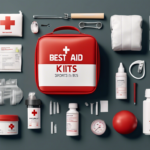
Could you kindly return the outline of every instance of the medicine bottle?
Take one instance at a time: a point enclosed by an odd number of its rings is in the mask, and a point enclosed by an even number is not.
[[[78,136],[79,134],[79,113],[76,109],[78,108],[78,104],[76,103],[69,103],[69,107],[70,109],[71,110],[67,111],[66,116],[66,135],[69,136]]]
[[[41,107],[40,109],[41,104],[41,100],[36,98],[35,94],[34,92],[30,92],[28,98],[25,102],[25,103],[27,106],[27,112],[28,126],[27,124],[28,128],[29,129],[40,129],[41,127]]]
[[[150,89],[146,89],[145,92],[146,101],[145,99],[143,102],[143,133],[146,135],[150,135]]]

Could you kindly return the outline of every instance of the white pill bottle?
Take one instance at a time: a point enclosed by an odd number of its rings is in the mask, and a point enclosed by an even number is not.
[[[78,104],[76,103],[69,103],[69,107],[70,109],[71,110],[67,111],[66,116],[66,135],[69,136],[78,136],[79,134],[79,113],[76,109],[78,108]]]
[[[120,63],[120,65],[118,69],[118,72],[116,74],[116,99],[127,99],[127,75],[124,71],[124,68],[122,63]]]
[[[148,135],[150,135],[150,89],[146,89],[145,92],[146,101],[145,99],[143,102],[143,134]]]

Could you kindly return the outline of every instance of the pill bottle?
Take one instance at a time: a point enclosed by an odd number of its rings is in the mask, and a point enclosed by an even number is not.
[[[0,135],[17,135],[18,133],[18,127],[19,117],[16,115],[0,115]]]
[[[143,134],[148,135],[150,135],[150,89],[146,89],[145,92],[146,101],[145,99],[143,102]]]
[[[71,110],[67,111],[66,116],[66,135],[69,136],[78,136],[79,134],[79,113],[76,109],[78,108],[78,104],[76,103],[69,103],[69,107],[70,109]]]
[[[28,122],[27,123],[28,129],[40,129],[41,127],[41,107],[40,109],[41,105],[41,100],[36,98],[35,94],[34,92],[30,92],[28,98],[25,102],[25,103],[27,106],[27,118]]]
[[[127,99],[127,75],[124,71],[124,68],[122,63],[120,63],[120,65],[118,69],[118,72],[116,74],[116,99]]]

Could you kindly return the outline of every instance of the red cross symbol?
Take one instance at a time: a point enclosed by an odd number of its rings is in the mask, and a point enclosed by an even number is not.
[[[34,117],[37,113],[34,109],[32,113],[34,115]]]
[[[66,47],[62,50],[65,51],[65,54],[69,53],[67,52],[71,50],[67,48],[69,47],[65,46]]]
[[[0,20],[0,25],[5,25],[5,30],[10,30],[11,25],[15,25],[15,20],[10,20],[10,16],[6,16],[5,19],[6,20]]]
[[[13,126],[15,125],[11,124],[10,123],[9,128],[11,128],[11,130],[15,127]]]

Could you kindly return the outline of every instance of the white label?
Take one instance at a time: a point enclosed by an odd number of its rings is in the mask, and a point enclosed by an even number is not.
[[[13,135],[18,134],[18,122],[11,122],[7,121],[4,121],[0,122],[0,135]]]
[[[66,135],[78,135],[79,134],[79,130],[78,132],[79,128],[78,130],[79,118],[79,114],[67,114],[67,118],[66,129]]]
[[[20,73],[21,69],[21,55],[22,51],[21,49],[21,45],[0,45],[0,71],[19,71]]]
[[[72,64],[39,64],[38,67],[39,82],[39,86],[95,86],[96,84],[96,65],[90,65]]]
[[[118,98],[122,98],[126,99],[127,97],[127,82],[126,77],[116,77],[116,97]]]
[[[28,108],[28,129],[32,129],[41,128],[40,121],[40,108]]]

